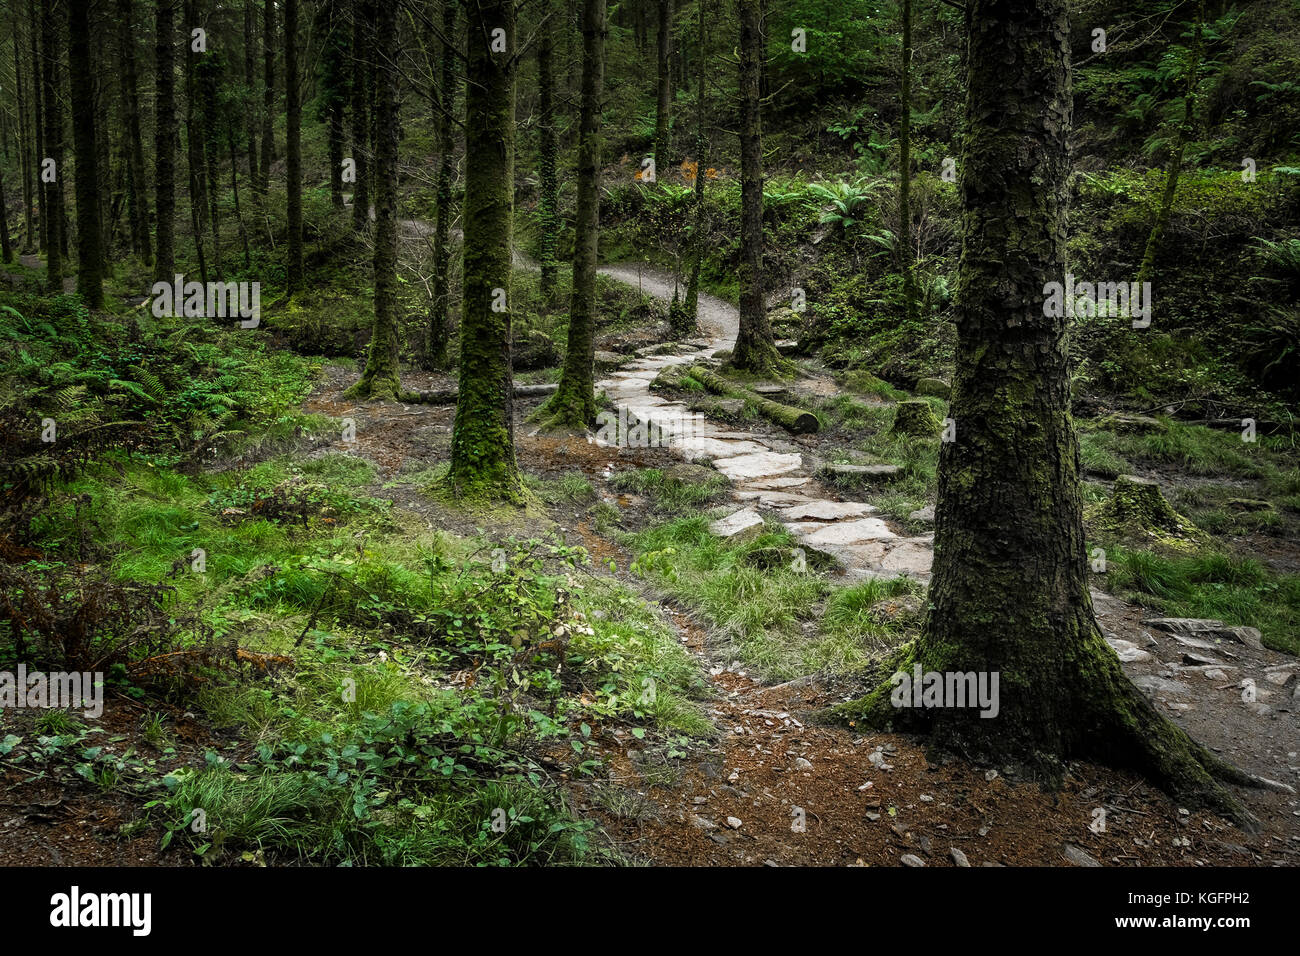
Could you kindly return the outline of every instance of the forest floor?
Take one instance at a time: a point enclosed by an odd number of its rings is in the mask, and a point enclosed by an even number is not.
[[[819,477],[823,462],[843,459],[836,432],[795,437],[758,419],[738,420],[715,402],[685,393],[668,399],[650,390],[653,375],[673,363],[709,359],[735,335],[735,307],[704,295],[699,340],[663,350],[635,335],[598,341],[598,349],[637,353],[603,384],[609,398],[651,417],[690,422],[691,435],[666,447],[609,447],[584,437],[536,434],[527,419],[537,402],[516,402],[515,438],[519,462],[533,489],[552,489],[579,475],[594,493],[546,496],[546,506],[513,513],[466,513],[425,493],[431,464],[447,460],[455,407],[350,401],[342,396],[357,372],[344,364],[328,362],[303,411],[356,422],[355,441],[318,435],[298,451],[301,456],[356,455],[376,466],[372,493],[427,527],[480,537],[557,533],[591,553],[596,574],[613,577],[657,607],[707,682],[703,705],[714,730],[700,738],[641,733],[618,718],[593,723],[584,756],[601,762],[598,774],[577,773],[567,746],[550,756],[578,815],[594,822],[626,859],[659,865],[1296,865],[1300,858],[1300,702],[1294,697],[1300,661],[1286,653],[1238,644],[1199,644],[1143,625],[1150,612],[1100,590],[1092,593],[1103,632],[1158,707],[1212,750],[1278,787],[1236,791],[1261,824],[1250,834],[1212,814],[1184,808],[1133,775],[1084,763],[1071,764],[1063,789],[1051,793],[999,769],[930,754],[911,737],[818,723],[816,713],[862,692],[851,673],[831,668],[784,669],[746,664],[734,638],[684,595],[635,567],[646,555],[634,536],[664,523],[667,511],[625,476],[684,468],[697,479],[708,462],[728,480],[709,497],[710,515],[719,536],[741,540],[755,525],[783,526],[836,585],[863,579],[901,577],[923,582],[929,571],[929,517],[888,508],[888,490],[869,484],[847,492]],[[155,829],[131,829],[140,798],[121,788],[102,794],[0,761],[5,790],[0,810],[0,857],[12,864],[173,865],[187,861],[176,849],[160,850]],[[160,765],[220,748],[236,759],[255,745],[173,706],[173,750]],[[811,402],[836,394],[836,382],[813,362],[803,362],[798,380],[781,384],[789,400]],[[672,280],[656,271],[615,265],[601,271],[659,297],[672,296]],[[104,712],[108,737],[134,745],[145,708],[128,704]],[[448,377],[410,369],[403,382],[414,389],[454,385]],[[1272,538],[1273,562],[1294,568],[1298,557],[1294,543]],[[902,591],[890,606],[915,615],[915,598]],[[1259,689],[1248,703],[1240,688],[1248,678]],[[1183,477],[1175,471],[1156,476],[1172,488]]]

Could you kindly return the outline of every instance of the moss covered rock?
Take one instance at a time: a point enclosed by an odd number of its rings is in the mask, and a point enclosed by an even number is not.
[[[910,400],[897,403],[891,433],[922,437],[933,437],[938,434],[942,426],[928,402],[919,400]]]
[[[934,396],[947,401],[951,396],[951,386],[943,380],[938,378],[921,378],[916,383],[915,390],[916,394],[926,396]]]
[[[1111,497],[1102,508],[1099,516],[1102,526],[1112,532],[1127,535],[1143,533],[1159,536],[1189,537],[1196,534],[1196,528],[1188,519],[1178,514],[1164,497],[1157,482],[1134,476],[1121,476],[1116,479]]]

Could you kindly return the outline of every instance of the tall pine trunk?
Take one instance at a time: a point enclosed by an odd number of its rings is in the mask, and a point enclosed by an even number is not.
[[[292,294],[300,289],[304,279],[303,250],[301,161],[301,107],[299,91],[298,51],[298,0],[284,0],[284,37],[285,59],[284,64],[287,130],[286,137],[287,223],[288,227],[286,281],[288,291]]]
[[[259,191],[264,197],[269,187],[271,166],[276,156],[274,132],[275,104],[275,67],[277,46],[275,0],[264,0],[263,13],[263,58],[264,62],[263,83],[263,123],[258,184]]]
[[[442,30],[445,43],[441,46],[440,77],[437,94],[437,115],[436,120],[439,161],[436,183],[436,206],[434,229],[432,304],[429,331],[429,362],[433,367],[444,368],[448,360],[450,292],[449,272],[450,266],[450,225],[454,216],[452,189],[452,156],[457,82],[454,70],[453,42],[456,34],[457,14],[457,0],[442,0]]]
[[[898,239],[903,277],[904,317],[910,327],[916,316],[914,255],[911,236],[911,161],[910,157],[911,105],[912,17],[911,0],[902,0],[902,56],[900,94],[900,126],[899,139],[900,161],[899,210],[899,234]]]
[[[186,105],[185,121],[189,191],[190,223],[194,238],[201,282],[206,283],[209,277],[205,234],[207,222],[207,207],[206,172],[204,160],[204,138],[199,129],[199,95],[196,68],[197,53],[194,49],[192,29],[198,21],[197,0],[186,0],[183,7],[184,27],[184,70]]]
[[[547,0],[542,10],[537,41],[537,60],[539,80],[539,203],[538,211],[540,276],[543,309],[548,313],[555,305],[557,268],[556,254],[559,236],[558,149],[555,125],[555,80],[553,67],[555,6],[552,0]]]
[[[683,310],[683,328],[673,330],[681,338],[698,329],[698,310],[699,288],[704,255],[705,189],[708,141],[705,126],[705,87],[706,53],[705,0],[697,0],[697,18],[698,38],[696,92],[696,175],[694,185],[694,213],[691,234],[691,265]]]
[[[50,215],[47,206],[48,195],[42,175],[42,164],[45,156],[44,95],[43,73],[38,44],[38,20],[36,0],[28,0],[29,30],[31,61],[31,84],[34,118],[34,124],[32,133],[34,197],[39,207],[39,221],[38,251],[44,253],[48,244]]]
[[[463,278],[459,395],[452,436],[449,487],[458,496],[520,503],[524,497],[513,444],[513,380],[511,364],[511,283],[513,220],[516,30],[514,0],[481,0],[468,6],[468,78],[466,86],[466,154],[470,157],[465,176]]]
[[[1068,0],[971,0],[969,10],[968,90],[960,170],[963,237],[957,284],[957,349],[949,434],[940,449],[933,574],[928,611],[919,639],[896,655],[889,670],[998,675],[997,714],[990,718],[971,706],[895,707],[893,680],[840,711],[906,729],[928,729],[935,745],[1022,770],[1052,785],[1061,781],[1066,759],[1096,759],[1144,773],[1188,803],[1213,806],[1244,819],[1243,811],[1211,775],[1247,779],[1194,743],[1129,682],[1097,627],[1090,598],[1079,480],[1079,447],[1069,408],[1069,364],[1066,317],[1045,316],[1043,284],[1064,279],[1071,106]]]
[[[672,88],[671,59],[672,49],[672,0],[657,0],[658,6],[656,110],[654,140],[654,162],[657,178],[666,175],[668,170],[670,143]]]
[[[396,399],[400,394],[397,301],[397,237],[398,59],[396,6],[390,2],[377,5],[376,32],[377,67],[376,72],[376,123],[377,145],[374,168],[376,218],[373,255],[375,310],[367,362],[361,378],[346,394],[353,398],[383,397]]]
[[[583,53],[577,170],[577,202],[571,302],[566,356],[557,392],[541,411],[551,427],[584,428],[594,421],[597,409],[594,391],[594,347],[597,304],[595,283],[599,232],[599,201],[601,154],[601,116],[604,81],[606,22],[606,0],[583,0]]]
[[[133,250],[147,267],[151,263],[151,251],[148,225],[149,217],[140,113],[137,66],[135,53],[136,35],[133,23],[133,0],[118,0],[119,36],[119,56],[121,60],[123,85],[121,104],[124,112],[127,194],[127,212]]]
[[[155,277],[158,281],[173,282],[175,261],[175,165],[177,130],[175,111],[175,82],[174,67],[175,35],[174,30],[175,0],[157,0],[155,24],[156,106],[155,167],[155,207],[157,215]]]
[[[244,82],[246,93],[244,100],[247,148],[248,181],[254,193],[255,202],[259,174],[257,112],[258,105],[256,101],[256,59],[255,0],[245,0],[244,15]]]
[[[89,18],[90,0],[68,0],[69,62],[74,157],[76,172],[75,182],[78,260],[77,290],[90,309],[103,308],[103,272],[104,268],[98,164],[99,158],[96,140],[95,106]]]
[[[42,0],[41,7],[42,55],[41,64],[42,97],[44,108],[43,154],[41,165],[41,180],[43,184],[42,218],[48,222],[46,256],[47,268],[47,286],[51,292],[62,292],[63,249],[62,180],[64,175],[63,162],[63,124],[57,88],[57,32],[53,0]],[[47,163],[52,163],[53,181],[48,183],[46,173]]]
[[[354,161],[353,217],[354,229],[361,230],[367,225],[369,218],[369,183],[370,175],[369,163],[368,76],[370,72],[371,34],[370,25],[374,11],[373,4],[368,0],[353,0],[351,120],[352,157]]]
[[[731,362],[736,368],[762,375],[775,373],[784,366],[776,348],[766,311],[763,269],[763,194],[760,95],[762,48],[760,0],[739,0],[740,38],[740,64],[739,77],[741,101],[740,132],[741,167],[741,251],[738,271],[739,289],[739,330]]]
[[[34,139],[28,117],[28,103],[29,97],[25,95],[25,83],[19,43],[19,19],[15,14],[12,26],[12,33],[19,128],[19,144],[23,199],[24,205],[24,235],[23,250],[28,251],[34,247],[34,218],[32,176],[32,144]]]

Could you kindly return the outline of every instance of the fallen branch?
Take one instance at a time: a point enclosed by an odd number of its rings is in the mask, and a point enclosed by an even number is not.
[[[797,434],[817,433],[820,423],[815,415],[797,407],[785,405],[765,398],[701,366],[693,366],[684,373],[697,381],[712,393],[727,397],[740,398],[752,404],[765,418]]]
[[[410,391],[402,393],[401,400],[408,403],[430,404],[437,405],[457,404],[458,398],[458,388],[426,391]],[[514,386],[513,395],[514,399],[539,397],[551,394],[558,390],[558,383],[548,384]]]

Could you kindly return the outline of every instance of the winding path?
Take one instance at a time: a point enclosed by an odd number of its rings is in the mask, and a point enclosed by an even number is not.
[[[663,443],[689,462],[706,459],[733,483],[732,496],[742,507],[711,525],[713,532],[727,538],[763,523],[765,513],[774,513],[801,545],[836,557],[851,577],[910,576],[928,580],[932,557],[933,536],[903,537],[876,515],[876,507],[867,502],[834,500],[824,495],[801,453],[777,452],[762,435],[732,430],[711,422],[682,403],[663,398],[651,392],[651,382],[664,368],[707,360],[734,344],[740,320],[736,306],[702,292],[699,297],[699,323],[704,337],[682,343],[676,353],[644,354],[596,384],[620,410],[626,407],[628,419],[653,424],[663,436]],[[669,272],[637,264],[618,264],[602,267],[600,273],[666,301],[682,286]],[[661,346],[641,351],[661,353]]]

